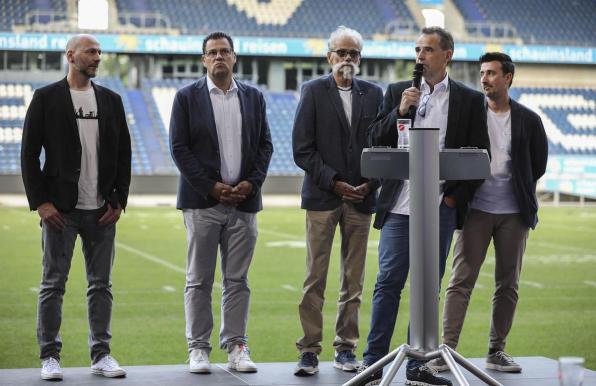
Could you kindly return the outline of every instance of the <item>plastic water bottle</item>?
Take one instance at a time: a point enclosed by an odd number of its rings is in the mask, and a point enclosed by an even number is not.
[[[406,149],[409,148],[409,131],[411,127],[411,119],[397,119],[398,142],[397,144],[398,148],[402,148]]]

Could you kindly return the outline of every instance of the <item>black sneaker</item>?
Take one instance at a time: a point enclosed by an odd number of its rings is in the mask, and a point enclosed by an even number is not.
[[[354,354],[351,350],[346,350],[336,353],[334,360],[334,367],[344,371],[351,372],[355,372],[359,366],[359,364]]]
[[[358,386],[373,386],[378,385],[381,383],[383,375],[383,370],[381,369],[371,375],[358,384],[360,385]],[[364,371],[370,366],[364,363],[362,365],[357,368],[357,375],[361,374]]]
[[[406,368],[406,385],[423,386],[452,386],[452,382],[450,380],[436,376],[437,372],[425,365],[415,368],[409,369],[411,368]]]
[[[299,376],[310,376],[316,374],[318,371],[318,358],[316,354],[312,352],[302,352],[300,358],[300,360],[295,369],[294,375]]]
[[[503,372],[511,372],[518,373],[522,371],[521,366],[514,361],[512,357],[507,354],[503,351],[498,351],[493,354],[489,354],[486,359],[485,368],[495,370]]]

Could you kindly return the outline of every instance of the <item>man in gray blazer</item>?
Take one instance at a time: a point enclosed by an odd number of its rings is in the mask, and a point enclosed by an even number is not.
[[[334,366],[345,371],[355,371],[358,365],[354,353],[359,336],[358,318],[362,292],[367,242],[378,182],[362,178],[360,171],[360,155],[367,142],[367,128],[374,119],[382,99],[382,90],[377,86],[356,78],[362,50],[362,37],[357,31],[341,26],[329,38],[327,59],[332,68],[332,74],[310,81],[303,86],[300,102],[296,113],[293,131],[293,150],[295,163],[305,171],[302,193],[302,208],[306,209],[307,267],[299,310],[300,319],[304,335],[295,343],[302,356],[294,372],[299,376],[315,374],[318,370],[318,355],[321,351],[323,321],[322,310],[331,250],[335,231],[338,223],[341,231],[340,292],[334,342],[335,354]]]
[[[177,208],[182,210],[187,234],[188,247],[185,295],[186,332],[189,354],[189,371],[195,373],[209,373],[211,369],[209,358],[211,350],[210,337],[213,327],[211,300],[218,248],[220,252],[223,283],[220,347],[228,351],[228,367],[239,372],[254,372],[258,369],[249,356],[246,331],[248,317],[250,294],[247,277],[257,239],[256,213],[262,209],[261,187],[264,182],[273,150],[263,95],[259,90],[233,79],[232,69],[236,61],[232,37],[222,32],[213,32],[204,39],[202,61],[207,69],[207,76],[179,90],[174,99],[170,127],[170,141],[172,157],[180,172]]]
[[[548,142],[540,117],[528,108],[509,98],[508,90],[512,83],[515,67],[510,57],[504,53],[492,52],[484,54],[481,58],[480,80],[487,99],[487,118],[491,147],[491,176],[478,188],[471,203],[462,231],[458,233],[455,242],[453,268],[446,294],[443,315],[443,341],[455,350],[457,346],[472,292],[492,238],[495,250],[495,291],[492,302],[492,314],[488,352],[485,365],[489,369],[507,372],[519,372],[523,369],[504,351],[507,337],[512,325],[518,298],[518,290],[523,256],[529,231],[536,227],[538,205],[536,197],[536,183],[545,172],[548,154]],[[441,359],[435,359],[429,365],[440,371],[449,369]]]

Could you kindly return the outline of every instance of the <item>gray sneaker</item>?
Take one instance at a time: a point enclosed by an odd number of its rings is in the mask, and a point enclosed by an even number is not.
[[[345,351],[336,352],[336,355],[334,359],[334,367],[341,370],[348,372],[355,372],[360,365],[356,359],[354,353],[350,350],[343,350]]]
[[[441,356],[430,361],[426,364],[427,366],[428,367],[438,372],[443,372],[449,370],[449,367]]]
[[[487,355],[485,366],[486,368],[503,372],[509,372],[518,373],[522,371],[521,366],[514,361],[512,357],[507,354],[503,351],[497,351],[496,353]]]

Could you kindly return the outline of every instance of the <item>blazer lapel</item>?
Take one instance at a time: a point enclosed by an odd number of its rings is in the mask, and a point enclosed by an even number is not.
[[[94,90],[97,105],[98,127],[99,133],[100,153],[102,148],[101,144],[108,133],[106,123],[105,117],[103,113],[105,106],[105,95],[102,89],[96,86],[94,82],[91,82]]]
[[[521,133],[523,129],[521,117],[519,113],[519,105],[514,100],[510,99],[511,123],[511,155],[512,163],[516,162],[518,158],[517,153],[521,139]]]
[[[339,119],[343,129],[349,134],[350,132],[350,126],[347,120],[346,116],[337,87],[332,75],[328,75],[328,91],[329,97],[339,117]]]
[[[63,88],[65,104],[64,105],[64,113],[65,115],[71,130],[76,137],[80,143],[79,133],[74,110],[74,106],[71,95],[69,86],[65,77],[61,83],[61,87]]]
[[[244,167],[247,166],[244,161],[245,157],[248,153],[250,148],[250,143],[251,137],[249,132],[249,128],[255,126],[249,124],[248,119],[248,111],[251,111],[247,94],[245,86],[241,83],[235,80],[238,88],[238,97],[240,106],[241,118],[242,122],[241,127],[241,136],[242,140],[241,145],[242,152],[241,157],[241,166],[242,174],[244,174]]]
[[[204,124],[208,129],[211,139],[211,140],[217,147],[219,143],[217,134],[217,130],[214,117],[213,108],[210,97],[206,77],[204,77],[195,82],[196,93],[193,93],[193,102],[191,105],[199,111],[206,111]],[[204,106],[208,106],[208,108],[204,109]]]
[[[365,93],[360,88],[358,83],[356,79],[352,79],[352,110],[351,125],[352,133],[356,133],[359,128],[359,124],[362,110],[363,100]]]
[[[459,88],[456,83],[449,79],[449,97],[448,120],[446,131],[445,144],[445,148],[452,148],[456,147],[456,132],[459,128],[460,117],[461,95],[459,91]]]

